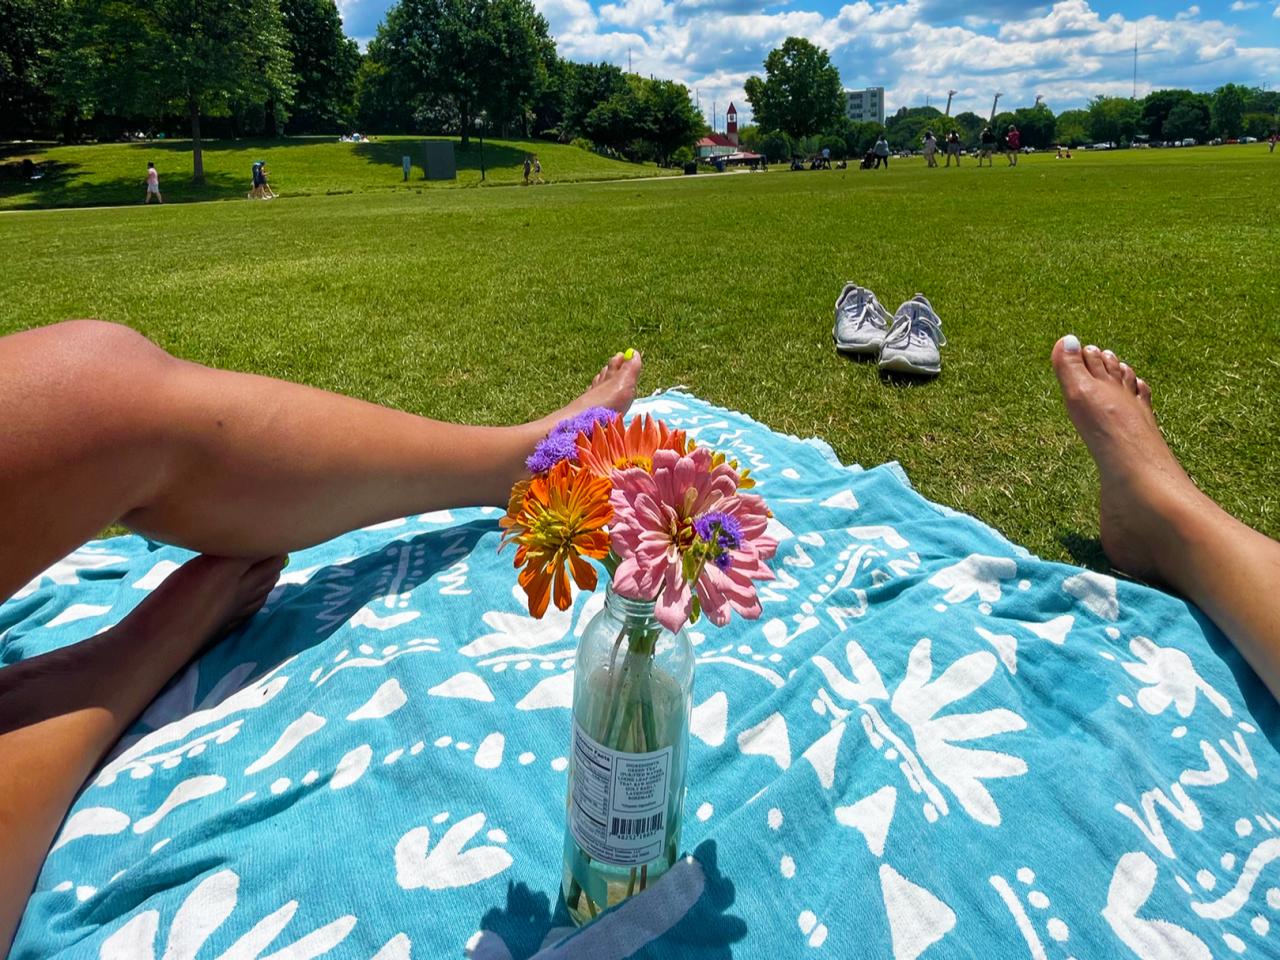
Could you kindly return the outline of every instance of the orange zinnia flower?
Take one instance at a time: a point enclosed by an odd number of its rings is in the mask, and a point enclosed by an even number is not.
[[[584,471],[599,477],[609,478],[612,471],[638,467],[652,474],[653,466],[653,454],[659,449],[669,449],[683,455],[688,447],[685,431],[671,428],[666,424],[647,415],[633,419],[630,425],[624,425],[621,416],[606,424],[598,424],[589,436],[584,433],[579,434],[577,441],[578,457]]]
[[[610,537],[604,529],[613,516],[609,501],[611,486],[608,480],[585,472],[569,461],[560,461],[548,473],[517,484],[513,491],[507,514],[500,522],[504,532],[500,548],[513,541],[518,545],[514,563],[521,571],[517,580],[528,597],[530,613],[537,618],[544,615],[553,591],[556,608],[565,611],[572,603],[569,574],[580,589],[593,590],[597,581],[596,570],[583,558],[603,559],[610,550]]]

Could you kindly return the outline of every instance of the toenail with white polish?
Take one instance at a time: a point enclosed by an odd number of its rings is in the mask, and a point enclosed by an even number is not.
[[[1078,353],[1081,348],[1081,343],[1078,337],[1073,334],[1067,334],[1062,340],[1064,351],[1070,353]]]
[[[1110,358],[1114,359],[1116,356],[1111,350],[1107,349],[1103,351],[1104,356]]]
[[[1086,352],[1094,353],[1098,353],[1098,348],[1094,344],[1090,344],[1085,347]]]

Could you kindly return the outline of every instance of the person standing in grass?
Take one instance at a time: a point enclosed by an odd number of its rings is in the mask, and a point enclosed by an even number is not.
[[[946,163],[946,167],[950,168],[953,155],[958,169],[961,155],[961,145],[959,136],[957,132],[953,130],[947,134],[946,149],[947,156]]]
[[[875,163],[876,169],[882,166],[887,170],[889,163],[890,149],[883,133],[881,133],[874,145]]]
[[[1020,133],[1015,125],[1010,125],[1008,129],[1006,140],[1008,162],[1010,166],[1016,166],[1019,152],[1021,148]]]
[[[923,144],[923,148],[928,167],[938,167],[936,159],[937,142],[932,131],[930,130],[925,133]]]
[[[158,173],[153,162],[148,162],[147,166],[145,203],[150,204],[153,194],[158,204],[163,202],[159,187]]]
[[[992,156],[996,140],[995,135],[990,126],[985,126],[980,135],[979,166],[981,168],[983,159],[986,159],[989,168],[993,163]]]
[[[532,163],[530,158],[527,155],[523,164],[523,176],[525,185],[529,185],[532,167]]]
[[[542,169],[539,158],[535,155],[533,159],[533,169],[534,183],[539,184],[545,183],[541,175]]]
[[[1274,131],[1273,132],[1269,140],[1269,153],[1274,153],[1278,139],[1280,139],[1280,134]]]

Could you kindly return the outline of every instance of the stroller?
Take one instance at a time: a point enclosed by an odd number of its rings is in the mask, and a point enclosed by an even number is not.
[[[876,165],[876,157],[873,150],[869,150],[865,154],[859,164],[859,168],[864,170],[873,169]]]

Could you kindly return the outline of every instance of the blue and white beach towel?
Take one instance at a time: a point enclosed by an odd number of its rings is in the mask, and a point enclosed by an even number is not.
[[[482,958],[977,957],[992,959],[1280,957],[1280,772],[1276,704],[1220,634],[1187,604],[1155,590],[1032,557],[977,521],[925,502],[896,467],[844,468],[821,442],[792,440],[680,392],[636,404],[748,464],[776,515],[777,581],[764,586],[762,620],[693,628],[697,664],[684,845],[689,855],[654,889],[574,934],[559,903],[573,653],[579,633],[603,601],[599,592],[537,622],[527,616],[492,509],[444,511],[378,525],[295,555],[262,613],[182,674],[152,706],[78,797],[42,869],[13,949],[14,959]],[[6,664],[79,640],[119,620],[187,555],[128,536],[89,545],[51,569],[0,609],[0,656]]]

